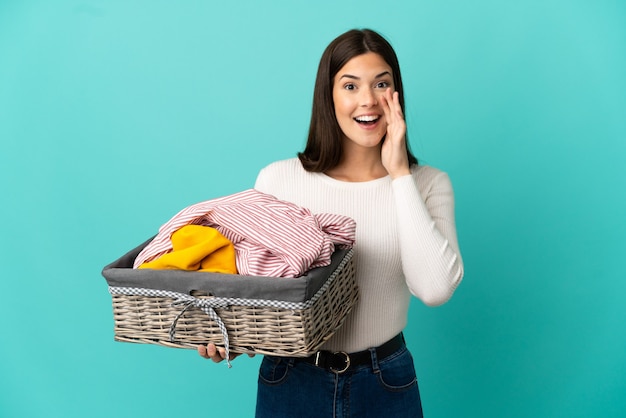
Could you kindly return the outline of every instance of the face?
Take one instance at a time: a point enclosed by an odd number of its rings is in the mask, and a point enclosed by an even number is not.
[[[364,147],[378,147],[386,131],[387,127],[380,101],[380,97],[388,87],[394,90],[392,69],[381,56],[375,53],[370,52],[351,58],[339,71],[334,78],[333,95],[336,119],[344,135],[344,141],[351,141],[352,144]]]

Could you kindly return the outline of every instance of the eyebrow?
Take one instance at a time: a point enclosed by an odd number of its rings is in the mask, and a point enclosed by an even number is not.
[[[340,79],[345,78],[353,79],[356,80],[360,80],[360,77],[355,76],[350,74],[345,74],[341,76]],[[391,76],[391,74],[389,71],[385,71],[375,76],[375,79],[377,79],[387,75]]]

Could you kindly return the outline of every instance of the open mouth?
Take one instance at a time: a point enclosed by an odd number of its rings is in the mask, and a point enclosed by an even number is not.
[[[380,116],[374,115],[368,115],[366,116],[359,116],[353,119],[357,122],[357,123],[365,125],[372,125],[376,123],[380,118]]]

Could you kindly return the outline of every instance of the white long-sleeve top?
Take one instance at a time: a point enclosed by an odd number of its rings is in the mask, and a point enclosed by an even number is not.
[[[463,277],[463,265],[458,246],[454,215],[454,197],[451,183],[447,174],[429,166],[413,166],[410,174],[393,180],[388,176],[367,182],[347,182],[334,179],[322,173],[306,172],[297,158],[274,162],[260,171],[254,189],[307,208],[314,213],[332,213],[348,216],[356,221],[356,242],[355,246],[356,276],[360,298],[344,324],[324,346],[327,350],[354,352],[377,346],[392,338],[406,327],[411,293],[430,306],[442,305],[450,298]]]

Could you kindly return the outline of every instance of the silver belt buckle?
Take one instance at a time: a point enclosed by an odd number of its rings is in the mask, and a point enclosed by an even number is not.
[[[341,369],[334,369],[333,367],[329,367],[330,371],[331,371],[337,374],[341,374],[347,371],[350,365],[350,357],[347,352],[340,351],[338,352],[334,352],[333,355],[341,355],[345,356],[345,366]]]

